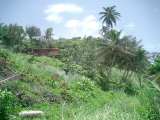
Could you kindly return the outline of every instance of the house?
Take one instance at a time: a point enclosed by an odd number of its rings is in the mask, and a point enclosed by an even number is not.
[[[33,55],[42,56],[58,56],[60,52],[61,51],[57,48],[42,48],[38,49],[39,48],[35,49],[29,49],[28,52],[29,53]]]

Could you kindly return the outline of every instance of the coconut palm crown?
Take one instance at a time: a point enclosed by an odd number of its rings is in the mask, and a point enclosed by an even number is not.
[[[110,7],[103,7],[103,11],[99,13],[101,15],[100,19],[101,19],[104,27],[105,24],[106,27],[113,28],[114,25],[116,25],[117,21],[120,17],[120,13],[118,12],[117,12],[115,8],[116,8],[116,6],[112,6]]]

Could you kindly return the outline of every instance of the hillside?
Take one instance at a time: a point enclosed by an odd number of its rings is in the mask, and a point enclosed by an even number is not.
[[[63,70],[64,63],[54,58],[44,57],[38,57],[22,54],[10,52],[7,50],[1,50],[1,53],[6,54],[7,66],[23,77],[21,79],[9,81],[1,85],[1,89],[6,89],[14,94],[17,98],[17,100],[21,107],[17,109],[17,113],[15,113],[15,120],[21,119],[18,116],[18,112],[22,110],[42,110],[45,114],[44,118],[40,118],[37,120],[45,120],[43,119],[52,120],[58,120],[62,119],[67,120],[74,120],[72,119],[81,120],[92,120],[90,119],[99,120],[139,120],[147,120],[150,114],[147,108],[150,104],[149,99],[143,92],[143,90],[139,90],[138,94],[134,95],[128,95],[122,91],[106,91],[108,92],[103,91],[97,86],[95,82],[84,76],[73,73],[66,74]],[[144,103],[144,99],[147,103]]]

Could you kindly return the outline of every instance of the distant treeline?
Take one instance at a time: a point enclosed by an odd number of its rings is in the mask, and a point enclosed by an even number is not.
[[[13,49],[15,51],[22,51],[27,48],[49,48],[53,47],[52,43],[53,39],[53,29],[51,28],[47,28],[44,35],[42,35],[41,29],[35,26],[32,26],[24,28],[25,27],[15,24],[9,24],[9,25],[1,23],[0,26],[0,42],[1,46],[11,49]]]

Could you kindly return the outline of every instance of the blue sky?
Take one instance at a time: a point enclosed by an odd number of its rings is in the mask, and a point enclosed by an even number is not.
[[[142,43],[148,51],[160,51],[160,36],[159,38],[160,32],[160,0],[0,0],[0,22],[7,23],[16,23],[21,25],[26,26],[34,25],[40,27],[44,31],[48,27],[53,27],[56,39],[58,37],[69,37],[89,35],[98,36],[99,30],[101,24],[99,20],[99,12],[102,11],[102,7],[105,6],[117,5],[117,10],[121,13],[121,18],[118,22],[117,29],[122,29],[124,34],[128,35],[129,34],[133,35],[137,37],[137,39],[142,40]]]

